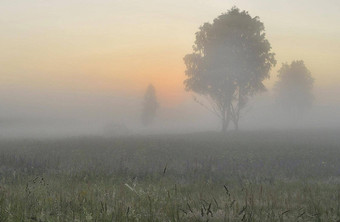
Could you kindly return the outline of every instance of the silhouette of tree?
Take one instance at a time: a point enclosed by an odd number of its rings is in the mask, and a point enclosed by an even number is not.
[[[150,125],[153,121],[155,117],[159,104],[158,104],[155,90],[154,86],[150,84],[147,88],[146,92],[145,92],[143,104],[142,117],[142,124],[145,126]]]
[[[264,79],[269,78],[269,72],[272,66],[276,65],[275,54],[270,52],[271,48],[270,44],[265,36],[264,26],[258,17],[252,17],[245,11],[241,11],[237,8],[233,7],[228,12],[221,15],[215,19],[212,24],[206,23],[201,26],[196,34],[196,39],[193,48],[193,53],[185,56],[184,60],[186,67],[185,73],[187,78],[184,82],[187,91],[192,91],[206,97],[210,103],[211,110],[221,119],[222,125],[222,131],[225,132],[231,120],[233,121],[236,131],[238,128],[238,124],[240,117],[241,111],[245,106],[249,97],[258,92],[264,91],[265,87],[262,83]]]
[[[296,120],[301,117],[301,116],[307,109],[311,107],[314,98],[312,93],[314,80],[312,77],[311,73],[306,67],[302,59],[297,61],[293,61],[290,65],[286,63],[283,63],[282,66],[278,72],[278,76],[279,80],[276,82],[275,89],[276,100],[279,105],[283,110],[289,114]]]

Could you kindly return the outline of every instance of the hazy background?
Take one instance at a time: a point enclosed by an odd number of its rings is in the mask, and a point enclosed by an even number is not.
[[[259,16],[266,28],[267,37],[275,53],[278,64],[271,72],[271,79],[265,82],[269,92],[257,96],[248,104],[247,113],[240,123],[240,129],[254,129],[290,127],[311,128],[338,128],[340,121],[339,115],[340,111],[340,2],[336,0],[319,1],[305,0],[296,1],[292,0],[257,0],[229,1],[215,0],[203,1],[199,0],[143,1],[111,1],[65,0],[53,1],[33,0],[29,1],[1,0],[0,8],[0,135],[5,136],[29,135],[42,136],[96,134],[105,134],[204,131],[204,130],[219,130],[219,121],[212,115],[193,101],[192,94],[184,91],[183,80],[185,79],[183,58],[185,54],[190,53],[198,27],[205,22],[209,22],[235,5],[242,10],[247,10],[253,16]],[[277,79],[277,71],[282,62],[290,62],[296,59],[303,59],[315,79],[314,91],[315,101],[313,108],[300,123],[292,125],[289,121],[281,118],[275,107],[271,89]],[[143,128],[140,123],[140,116],[143,94],[149,82],[155,86],[160,106],[155,124],[149,128]]]

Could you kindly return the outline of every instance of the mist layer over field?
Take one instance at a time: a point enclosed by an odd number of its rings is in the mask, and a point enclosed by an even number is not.
[[[57,95],[45,93],[43,97],[37,93],[26,98],[27,94],[18,96],[15,100],[2,95],[3,101],[0,118],[0,137],[7,137],[66,137],[84,135],[110,136],[169,133],[213,131],[219,132],[221,128],[220,121],[210,111],[198,104],[190,97],[184,102],[173,107],[168,107],[160,101],[160,106],[152,126],[144,127],[141,122],[142,102],[142,96],[138,97],[129,95],[102,94],[96,95],[86,93]],[[336,103],[316,104],[297,121],[293,117],[288,115],[278,108],[273,97],[268,92],[257,96],[250,101],[240,122],[240,130],[263,130],[280,129],[284,130],[295,129],[339,129],[340,123],[340,108]],[[34,99],[39,96],[45,98]]]
[[[288,221],[340,221],[340,86],[340,0],[292,0],[229,0],[163,0],[127,1],[87,0],[31,1],[1,0],[0,11],[0,222],[65,221],[171,222]]]
[[[195,34],[204,23],[212,24],[215,18],[231,9],[234,5],[248,12],[253,17],[259,16],[259,21],[263,22],[265,35],[271,46],[271,52],[275,53],[276,65],[272,67],[263,83],[268,91],[259,93],[248,101],[239,122],[241,130],[259,129],[320,128],[338,128],[339,124],[340,102],[338,97],[340,81],[339,50],[339,1],[328,0],[323,4],[317,1],[281,1],[277,4],[270,1],[197,1],[168,1],[158,2],[151,0],[142,2],[136,1],[121,1],[75,2],[61,1],[56,2],[35,0],[31,2],[2,1],[0,20],[2,26],[0,38],[1,42],[0,71],[0,136],[7,137],[43,137],[82,135],[118,135],[125,134],[189,132],[221,130],[221,123],[213,114],[193,100],[193,96],[198,97],[204,104],[210,105],[194,91],[185,91],[184,81],[186,68],[183,59],[185,55],[191,52],[195,39]],[[313,93],[314,99],[312,107],[297,121],[285,112],[280,111],[276,102],[274,90],[282,62],[290,64],[293,60],[303,60],[314,80]],[[145,90],[150,83],[154,85],[159,105],[153,124],[147,127],[142,126],[141,116]]]

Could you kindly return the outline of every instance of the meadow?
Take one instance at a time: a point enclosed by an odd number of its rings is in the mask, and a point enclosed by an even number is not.
[[[314,221],[340,221],[340,130],[300,130],[289,131],[252,131],[230,132],[226,135],[211,132],[176,135],[141,135],[114,137],[110,138],[93,136],[52,139],[0,139],[0,221],[153,221]]]

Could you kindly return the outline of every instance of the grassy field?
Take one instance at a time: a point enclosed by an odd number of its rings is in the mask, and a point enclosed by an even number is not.
[[[266,131],[229,133],[226,137],[216,133],[202,133],[179,135],[135,136],[115,138],[85,137],[62,139],[24,139],[18,140],[0,139],[0,221],[168,221],[340,221],[340,131],[329,130],[327,131]]]

